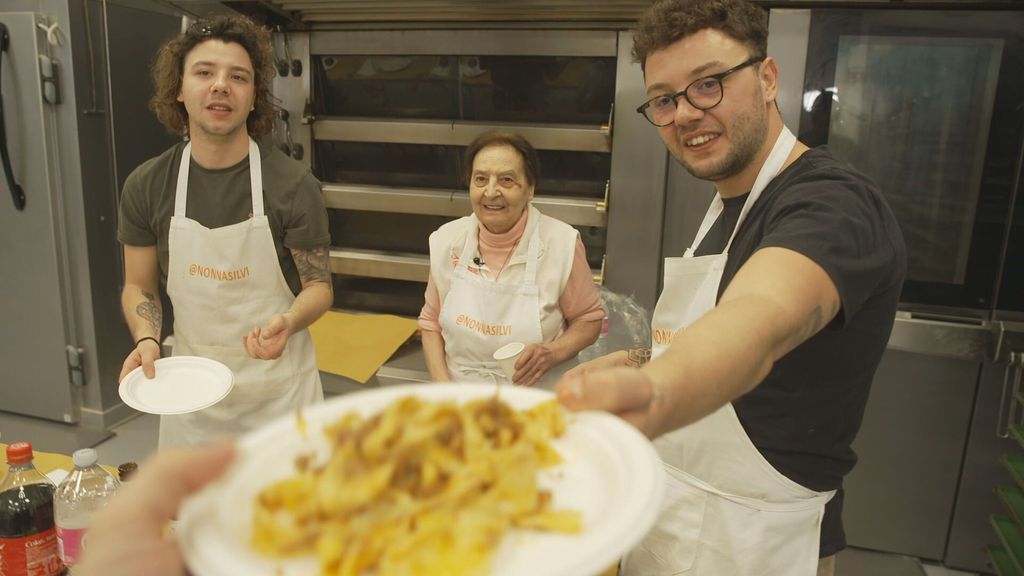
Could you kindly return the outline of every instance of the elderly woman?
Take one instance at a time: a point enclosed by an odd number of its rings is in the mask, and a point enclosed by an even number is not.
[[[552,387],[562,372],[571,367],[578,352],[596,340],[605,311],[593,281],[578,232],[569,225],[546,216],[530,205],[539,174],[539,158],[531,144],[518,134],[488,131],[475,139],[466,149],[465,163],[473,214],[443,225],[429,237],[431,271],[419,320],[427,365],[433,380],[509,382],[493,358],[494,351],[513,341],[528,345],[516,361],[513,384]]]

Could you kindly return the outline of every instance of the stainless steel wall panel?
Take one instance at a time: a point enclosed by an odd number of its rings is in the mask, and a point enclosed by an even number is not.
[[[795,82],[802,75],[806,65],[807,49],[810,25],[811,11],[806,9],[774,9],[770,11],[768,44],[767,51],[769,56],[776,60],[779,70],[780,76],[794,81],[779,82],[776,102],[785,124],[795,134],[799,134],[803,94],[800,85]]]
[[[662,233],[662,249],[665,257],[680,257],[693,241],[705,214],[715,194],[715,187],[713,183],[693,177],[674,157],[669,156],[666,185],[665,212],[666,216]],[[663,269],[659,265],[658,288],[660,293],[663,280]]]
[[[611,141],[608,127],[571,125],[537,125],[485,123],[454,121],[362,119],[326,116],[317,118],[313,124],[313,139],[318,140],[351,141],[358,142],[452,145],[466,146],[480,133],[497,129],[514,130],[526,138],[538,149],[601,152],[610,152]]]
[[[605,285],[616,292],[633,295],[640,304],[652,311],[657,296],[662,255],[661,234],[665,205],[665,186],[668,154],[655,129],[633,109],[645,100],[643,76],[639,65],[631,62],[632,32],[620,32],[617,58],[614,123],[610,188],[608,203],[608,225]]]
[[[614,56],[616,52],[616,33],[607,31],[567,30],[554,34],[533,30],[424,30],[413,32],[401,30],[381,30],[377,31],[313,31],[310,35],[310,53],[314,55],[329,54],[408,55],[420,54],[485,55],[545,56]]]
[[[124,180],[139,164],[163,152],[178,139],[162,128],[148,108],[149,72],[151,63],[160,45],[177,34],[181,25],[181,17],[167,13],[167,8],[137,1],[129,5],[91,2],[90,9],[100,14],[89,19],[93,49],[89,51],[81,34],[76,35],[82,44],[75,44],[75,71],[85,71],[76,75],[76,92],[81,98],[90,93],[93,79],[100,82],[100,107],[108,112],[90,112],[83,106],[78,121],[83,203],[87,218],[88,271],[91,287],[91,302],[84,306],[95,315],[90,323],[95,331],[96,344],[90,357],[98,372],[95,385],[87,388],[85,413],[102,415],[114,408],[124,415],[135,413],[121,403],[117,381],[124,359],[132,348],[131,336],[123,320],[120,300],[122,248],[117,239],[117,207]],[[163,334],[171,333],[173,317],[169,312]],[[107,421],[116,422],[124,417],[114,413]],[[78,31],[85,26],[84,19],[79,21]],[[97,400],[92,397],[97,388],[99,393]]]

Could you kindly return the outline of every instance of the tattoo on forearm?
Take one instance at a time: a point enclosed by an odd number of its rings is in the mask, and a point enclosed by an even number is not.
[[[329,266],[329,251],[327,247],[321,247],[308,250],[291,250],[300,278],[303,284],[314,282],[323,282],[331,286],[331,274]]]
[[[797,334],[793,337],[792,347],[797,347],[824,327],[829,322],[839,314],[839,300],[834,300],[828,303],[828,316],[821,310],[821,306],[814,306],[814,309],[808,314],[803,326]]]
[[[627,362],[634,367],[639,367],[650,361],[652,353],[652,348],[634,348],[627,350]]]
[[[161,331],[162,319],[162,311],[159,303],[153,294],[142,290],[142,294],[147,300],[137,305],[136,310],[137,315],[147,321],[154,332],[158,337]]]

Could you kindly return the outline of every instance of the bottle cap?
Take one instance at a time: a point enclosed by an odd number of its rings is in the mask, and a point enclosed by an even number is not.
[[[118,466],[118,474],[121,482],[125,481],[132,477],[137,471],[138,467],[135,462],[127,462]]]
[[[27,442],[15,442],[15,443],[8,445],[6,450],[7,460],[9,464],[21,464],[32,461],[33,457],[33,452],[31,443]]]
[[[80,449],[74,452],[72,456],[72,460],[75,467],[82,468],[88,467],[96,464],[98,457],[96,450],[92,448],[83,448],[85,449]]]

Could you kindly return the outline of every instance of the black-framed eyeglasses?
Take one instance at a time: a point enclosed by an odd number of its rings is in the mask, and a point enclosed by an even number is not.
[[[656,95],[635,110],[641,114],[652,124],[659,127],[667,126],[674,121],[679,98],[683,96],[690,105],[699,110],[708,110],[718,105],[724,97],[724,90],[722,82],[724,78],[746,67],[762,62],[765,57],[754,57],[738,65],[719,73],[700,78],[690,83],[684,90],[671,94]]]

